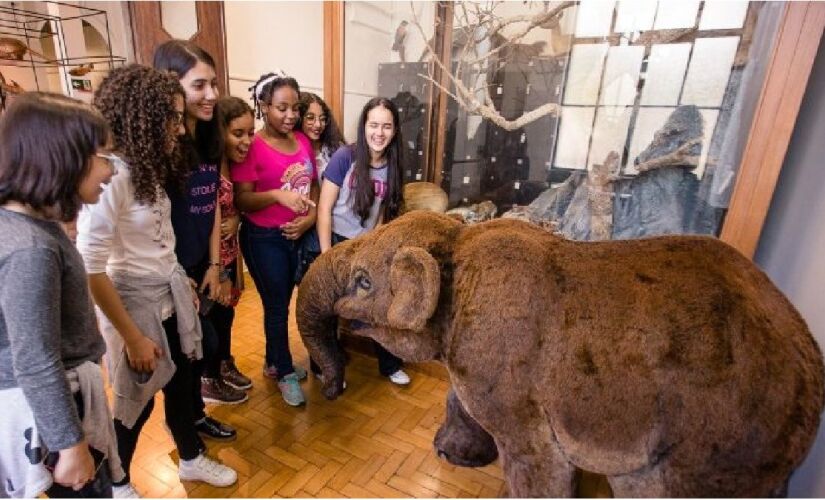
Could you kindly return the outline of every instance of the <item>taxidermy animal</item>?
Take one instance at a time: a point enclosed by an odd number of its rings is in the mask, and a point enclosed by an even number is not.
[[[15,38],[4,37],[0,37],[0,59],[22,60],[27,51],[36,56],[42,59],[46,59],[46,57],[30,48],[22,41]]]
[[[617,497],[658,496],[769,496],[783,493],[791,472],[801,463],[815,438],[825,397],[823,356],[800,315],[762,271],[731,247],[710,237],[669,236],[629,241],[583,242],[568,241],[523,221],[499,219],[466,227],[446,215],[413,211],[361,237],[339,244],[318,258],[303,279],[297,299],[297,321],[305,345],[324,373],[323,395],[332,400],[342,393],[344,363],[333,339],[334,316],[360,321],[353,333],[370,337],[406,361],[441,360],[447,367],[459,404],[496,441],[510,495],[518,497],[559,497],[573,495],[576,468],[605,475]]]

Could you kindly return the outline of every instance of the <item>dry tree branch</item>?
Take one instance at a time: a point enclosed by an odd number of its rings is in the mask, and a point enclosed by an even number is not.
[[[479,102],[476,93],[483,88],[475,86],[472,91],[457,77],[462,71],[456,71],[456,76],[448,69],[426,36],[411,1],[411,8],[414,24],[425,43],[425,51],[432,55],[432,60],[455,88],[455,92],[450,92],[442,82],[436,81],[432,74],[426,75],[418,74],[424,78],[455,100],[458,105],[470,114],[477,114],[505,130],[512,131],[523,127],[542,117],[550,115],[558,116],[562,110],[559,104],[547,103],[512,120],[505,119],[495,107],[488,84],[484,86],[483,102]],[[488,39],[494,34],[498,33],[503,27],[513,23],[510,19],[528,17],[528,26],[517,33],[515,37],[472,62],[459,61],[458,66],[479,64],[489,59],[504,47],[522,38],[532,30],[557,18],[563,10],[576,3],[568,0],[548,11],[532,16],[516,16],[502,20],[495,17],[492,13],[494,5],[489,10],[477,10],[478,21],[475,28],[477,28],[488,22],[492,24],[481,40]],[[470,45],[477,45],[475,34],[477,30],[473,29],[468,35],[463,52],[467,51]]]
[[[513,16],[503,19],[496,19],[486,36],[491,39],[507,26],[517,22],[527,22],[528,24],[509,38],[502,44],[481,57],[469,62],[469,64],[476,64],[497,54],[504,49],[521,40],[534,29],[538,27],[557,20],[564,10],[574,5],[577,2],[571,1],[566,1],[556,6],[551,10],[531,16],[525,15]]]

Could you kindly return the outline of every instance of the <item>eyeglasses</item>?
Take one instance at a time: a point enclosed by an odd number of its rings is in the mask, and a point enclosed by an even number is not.
[[[109,163],[110,168],[112,169],[113,175],[117,173],[117,166],[116,161],[119,161],[120,159],[118,156],[112,153],[95,153],[95,157],[101,158],[105,160]]]
[[[327,122],[327,117],[324,115],[319,115],[309,114],[304,117],[304,121],[308,123],[313,123],[317,122],[321,124],[326,124]]]
[[[174,122],[173,122],[176,126],[182,124],[184,121],[185,114],[184,112],[180,112],[175,110],[176,111],[173,111]]]

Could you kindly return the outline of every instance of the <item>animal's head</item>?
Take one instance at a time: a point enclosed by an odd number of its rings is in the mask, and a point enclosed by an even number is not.
[[[442,286],[449,286],[449,280],[442,280],[443,275],[451,273],[452,244],[463,226],[452,218],[430,212],[414,211],[357,239],[337,245],[315,261],[302,281],[297,300],[297,321],[304,342],[313,358],[320,364],[327,380],[324,390],[326,397],[334,397],[340,394],[343,377],[343,364],[339,354],[334,351],[335,316],[350,320],[354,333],[371,337],[396,354],[407,360],[420,361],[437,358],[441,353],[441,322],[438,315],[439,305],[450,298],[442,292]]]

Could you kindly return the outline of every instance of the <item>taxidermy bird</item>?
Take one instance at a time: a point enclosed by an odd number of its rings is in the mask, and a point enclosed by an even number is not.
[[[399,53],[399,57],[401,62],[406,62],[405,55],[405,40],[407,33],[407,27],[408,23],[406,20],[402,20],[397,28],[395,33],[394,40],[391,50]]]
[[[48,58],[33,50],[20,40],[14,38],[2,37],[0,40],[0,59],[18,60],[22,60],[26,53],[29,52],[33,55],[45,60]]]
[[[87,64],[82,64],[72,69],[68,70],[69,75],[77,77],[80,77],[85,75],[94,69],[94,65],[91,63]]]

